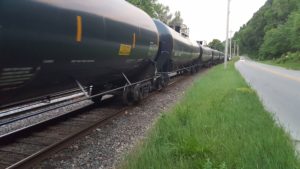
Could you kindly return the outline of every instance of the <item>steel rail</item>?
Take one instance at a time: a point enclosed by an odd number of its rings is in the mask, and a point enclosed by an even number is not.
[[[91,123],[84,128],[79,131],[67,136],[61,140],[50,145],[42,149],[11,165],[7,168],[10,169],[29,168],[35,165],[52,154],[67,146],[77,139],[88,134],[91,131],[97,127],[102,125],[111,120],[121,115],[125,111],[131,108],[131,107],[124,107],[120,110],[114,112],[108,116],[100,119],[95,122]],[[22,138],[31,134],[35,132],[40,131],[50,126],[55,126],[55,124],[59,124],[69,118],[75,117],[89,110],[96,108],[92,105],[85,107],[71,112],[57,117],[54,117],[48,120],[43,121],[21,129],[8,133],[4,135],[0,136],[0,145],[10,144],[12,142]],[[168,87],[186,78],[181,76],[180,78],[176,79],[168,84]],[[152,92],[148,97],[149,98],[159,92]]]
[[[101,125],[103,125],[107,122],[121,115],[128,108],[122,108],[124,109],[118,111],[103,119],[101,119],[77,132],[66,137],[60,141],[53,144],[37,152],[18,162],[14,164],[7,168],[8,169],[25,169],[30,168],[41,161],[42,160],[46,158],[50,155],[67,146],[73,142],[73,141],[86,135],[91,131]]]

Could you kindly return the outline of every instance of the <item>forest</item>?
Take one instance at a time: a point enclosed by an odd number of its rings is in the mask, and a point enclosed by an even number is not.
[[[176,11],[174,15],[174,17],[170,12],[170,11],[169,7],[165,5],[160,3],[156,0],[127,0],[127,1],[143,10],[144,11],[153,18],[156,18],[160,20],[171,27],[175,25],[179,25],[183,24],[183,19],[182,19],[180,11]],[[220,51],[224,51],[224,45],[220,40],[216,39],[213,40],[213,41],[208,44],[209,47]]]
[[[254,59],[261,60],[268,60],[281,58],[294,57],[300,58],[300,0],[268,0],[253,16],[248,22],[248,23],[242,26],[239,31],[235,33],[233,39],[237,41],[240,47],[241,53],[246,54],[250,57]]]
[[[127,0],[127,1],[143,10],[144,11],[153,18],[156,18],[160,20],[166,24],[170,26],[179,25],[183,24],[183,18],[182,20],[181,15],[180,11],[176,11],[174,15],[174,17],[170,12],[170,11],[169,7],[161,3],[160,3],[156,0]]]

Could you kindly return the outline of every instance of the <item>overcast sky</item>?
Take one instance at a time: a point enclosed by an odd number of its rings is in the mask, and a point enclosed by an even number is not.
[[[185,24],[190,28],[190,35],[191,39],[198,40],[205,40],[209,42],[216,38],[222,41],[226,39],[226,20],[227,0],[165,0],[157,0],[164,4],[169,6],[172,13],[177,10],[180,11]],[[263,6],[266,0],[231,0],[230,26],[230,30],[234,31],[238,31],[241,26],[249,21],[255,12],[262,6]]]

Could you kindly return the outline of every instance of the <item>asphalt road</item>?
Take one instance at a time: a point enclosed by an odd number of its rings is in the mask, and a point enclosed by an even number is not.
[[[300,71],[289,70],[282,68],[274,66],[264,64],[252,61],[241,58],[241,61],[236,62],[235,66],[237,69],[245,79],[258,94],[264,105],[267,110],[275,114],[275,117],[278,121],[291,135],[294,140],[299,143],[300,141]]]

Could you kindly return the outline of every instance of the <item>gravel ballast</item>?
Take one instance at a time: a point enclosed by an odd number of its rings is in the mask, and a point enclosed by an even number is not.
[[[67,106],[52,110],[49,109],[52,109],[56,107],[54,106],[64,105],[68,103],[73,103],[72,101],[60,103],[60,104],[47,107],[45,110],[49,110],[51,111],[45,111],[45,113],[37,114],[39,115],[33,115],[37,113],[36,111],[30,111],[26,113],[18,115],[18,116],[1,120],[0,119],[0,123],[2,123],[13,120],[15,118],[20,118],[28,116],[28,118],[9,123],[0,127],[0,135],[8,134],[9,133],[26,127],[51,119],[76,110],[87,106],[93,104],[93,102],[89,100],[84,100],[86,101],[82,101],[75,104],[71,104]],[[43,112],[44,109],[39,110]]]
[[[149,97],[144,100],[137,106],[127,111],[122,115],[110,122],[98,128],[85,137],[78,140],[71,146],[60,151],[42,162],[34,168],[54,168],[69,169],[73,168],[102,169],[111,169],[116,168],[126,153],[130,152],[141,140],[146,137],[149,130],[153,125],[161,113],[171,108],[177,102],[181,99],[186,89],[191,86],[193,81],[205,72],[205,70],[193,76],[186,77],[183,79],[157,94]]]

